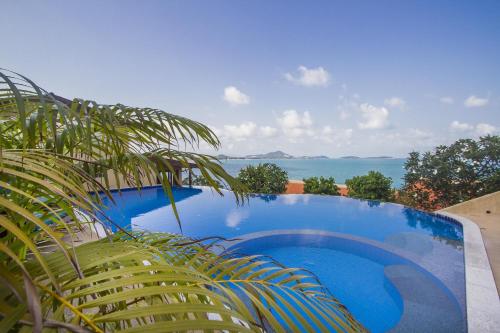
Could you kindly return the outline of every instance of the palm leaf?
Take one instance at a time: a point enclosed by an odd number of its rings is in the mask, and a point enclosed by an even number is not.
[[[215,148],[221,144],[209,127],[195,121],[154,109],[102,104],[80,99],[68,100],[49,93],[24,76],[0,68],[0,281],[0,331],[56,332],[60,329],[76,332],[103,332],[114,331],[137,332],[219,331],[246,332],[311,330],[351,332],[365,330],[334,297],[324,290],[316,279],[305,271],[285,268],[269,259],[258,257],[217,256],[209,246],[177,235],[141,233],[133,233],[123,230],[104,239],[76,246],[76,234],[89,229],[95,223],[110,224],[101,210],[102,195],[110,197],[109,177],[126,180],[124,185],[141,188],[145,180],[154,180],[158,175],[177,215],[168,176],[178,163],[190,171],[194,164],[218,193],[223,194],[219,182],[232,189],[238,202],[245,197],[245,188],[222,168],[220,162],[208,155],[185,151],[186,147],[195,150],[202,141]],[[98,181],[98,176],[104,176],[103,182]]]

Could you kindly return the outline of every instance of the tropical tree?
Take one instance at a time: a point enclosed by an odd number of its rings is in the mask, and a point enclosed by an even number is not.
[[[304,193],[318,194],[335,195],[339,195],[339,189],[335,182],[334,177],[325,178],[326,177],[320,177],[311,177],[303,179],[304,183]]]
[[[493,136],[489,135],[482,137],[478,140],[464,139],[459,140],[449,146],[444,145],[436,147],[434,151],[421,154],[417,152],[411,152],[405,164],[406,173],[404,177],[404,186],[401,195],[412,205],[425,209],[432,210],[441,208],[500,190],[500,136]]]
[[[240,170],[237,179],[242,183],[247,186],[251,193],[272,194],[277,194],[282,193],[285,191],[288,180],[288,176],[287,172],[274,163],[260,163],[256,166],[250,165]]]
[[[168,174],[173,172],[174,161],[189,169],[192,162],[213,188],[220,193],[219,181],[232,189],[238,202],[244,199],[244,187],[224,171],[220,164],[210,156],[181,150],[186,145],[195,149],[201,141],[216,148],[220,143],[212,131],[203,124],[155,109],[99,104],[93,101],[75,99],[70,101],[47,92],[26,77],[6,70],[0,70],[0,332],[56,332],[61,329],[74,332],[97,332],[120,331],[131,332],[226,331],[230,332],[314,330],[362,331],[363,327],[354,320],[347,310],[325,291],[311,275],[299,270],[285,269],[272,261],[257,257],[236,257],[215,254],[208,245],[176,235],[157,233],[140,233],[123,230],[96,241],[76,246],[77,234],[100,225],[107,227],[114,222],[101,217],[101,196],[110,196],[110,177],[119,184],[141,188],[145,180],[159,179],[175,210]]]
[[[190,178],[187,178],[183,179],[183,185],[205,186],[211,186],[211,184],[204,176],[200,175],[192,175],[191,178],[191,183],[189,179]],[[216,181],[217,185],[222,188],[224,186],[223,185],[220,181]]]
[[[389,201],[393,198],[393,192],[391,188],[392,184],[392,180],[390,177],[386,177],[381,173],[377,171],[371,171],[366,175],[360,176],[356,176],[350,179],[346,180],[346,185],[348,189],[348,196],[355,198],[372,200]]]

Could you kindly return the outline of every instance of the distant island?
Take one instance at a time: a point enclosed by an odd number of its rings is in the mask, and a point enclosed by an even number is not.
[[[350,156],[342,156],[341,159],[391,159],[395,157],[387,156],[374,156],[368,157]]]
[[[331,158],[325,155],[305,156],[294,156],[279,150],[268,153],[262,154],[256,154],[241,156],[233,156],[222,154],[216,155],[217,159],[222,160],[322,160],[320,159],[326,160]],[[364,157],[354,156],[348,155],[350,156],[342,156],[338,158],[348,160],[365,159],[390,159],[395,157],[389,156],[374,156]]]
[[[310,156],[295,156],[286,153],[282,151],[275,151],[271,152],[262,154],[256,154],[241,156],[231,156],[223,154],[220,154],[216,156],[219,160],[238,159],[330,159],[329,157],[324,155]],[[390,156],[376,156],[370,157],[348,156],[343,156],[339,159],[390,159],[394,158]]]
[[[247,155],[238,157],[234,156],[230,156],[222,154],[216,156],[219,160],[230,159],[328,159],[329,157],[323,155],[315,156],[294,156],[286,153],[282,151],[276,151],[263,154],[259,154]]]

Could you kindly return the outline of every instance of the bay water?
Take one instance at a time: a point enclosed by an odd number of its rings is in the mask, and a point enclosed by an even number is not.
[[[241,169],[249,165],[257,165],[260,163],[273,163],[279,166],[288,172],[289,179],[300,180],[313,176],[334,177],[337,184],[344,184],[345,180],[355,176],[366,175],[371,170],[380,172],[386,176],[392,178],[394,188],[400,188],[403,182],[405,158],[360,158],[358,159],[234,159],[222,160],[223,166],[232,176],[236,176]]]

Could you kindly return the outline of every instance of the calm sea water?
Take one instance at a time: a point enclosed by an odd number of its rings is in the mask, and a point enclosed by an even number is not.
[[[392,159],[274,159],[270,160],[266,159],[253,160],[243,159],[226,160],[222,161],[225,168],[231,175],[236,176],[240,170],[248,165],[256,165],[260,163],[274,163],[286,170],[290,179],[295,179],[299,180],[305,178],[315,176],[334,177],[337,183],[345,183],[345,180],[357,176],[366,174],[371,170],[378,171],[388,177],[392,178],[394,187],[401,187],[403,182],[402,179],[405,173],[404,166],[406,159],[402,158],[396,158]]]

